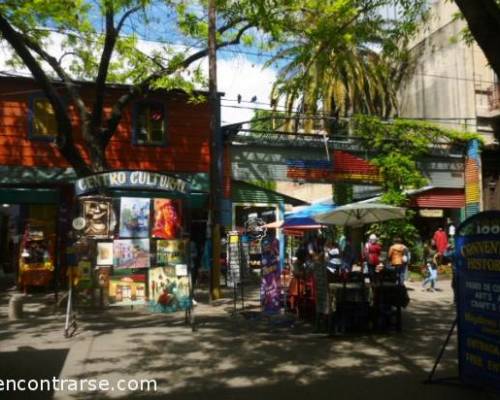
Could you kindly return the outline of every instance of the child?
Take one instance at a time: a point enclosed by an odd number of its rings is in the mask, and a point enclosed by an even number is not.
[[[422,286],[424,290],[427,283],[430,283],[430,291],[434,292],[435,290],[435,286],[437,279],[438,269],[437,265],[438,263],[439,253],[435,252],[432,256],[430,253],[427,262],[427,275],[424,281],[423,282]]]

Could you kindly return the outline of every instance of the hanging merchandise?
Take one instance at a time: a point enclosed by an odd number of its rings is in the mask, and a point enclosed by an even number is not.
[[[119,234],[121,238],[145,238],[149,237],[149,227],[150,205],[150,199],[146,198],[133,198],[123,197],[121,199],[120,214],[120,225]]]
[[[154,238],[167,239],[174,239],[180,237],[182,229],[181,206],[179,201],[168,199],[154,199],[154,223],[152,231],[152,235]]]
[[[81,218],[77,219],[77,226],[81,228],[85,237],[94,238],[108,238],[113,236],[113,233],[115,221],[110,198],[102,197],[86,197],[81,199],[81,207],[82,213]]]
[[[134,268],[148,268],[150,265],[150,244],[149,239],[122,239],[113,241],[113,264],[115,269]]]

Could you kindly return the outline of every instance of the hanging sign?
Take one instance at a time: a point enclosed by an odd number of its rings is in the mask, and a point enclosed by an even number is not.
[[[189,192],[189,187],[188,182],[177,177],[159,173],[146,171],[114,171],[98,174],[78,179],[75,183],[75,193],[77,196],[103,189],[142,189],[173,192],[177,192],[185,194]]]
[[[457,230],[456,243],[456,266],[458,286],[457,299],[458,334],[459,350],[459,371],[461,379],[466,383],[481,386],[486,385],[500,390],[500,211],[491,211],[477,214],[463,222]]]

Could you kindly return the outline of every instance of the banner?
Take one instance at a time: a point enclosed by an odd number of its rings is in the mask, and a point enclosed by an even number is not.
[[[489,386],[500,390],[500,211],[490,211],[477,214],[463,222],[457,230],[456,241],[457,302],[459,358],[459,368],[460,378],[466,383],[481,386]]]
[[[280,283],[280,271],[278,259],[275,254],[271,251],[270,245],[266,245],[262,258],[261,299],[261,306],[264,313],[274,314],[279,313],[280,309],[281,294]]]

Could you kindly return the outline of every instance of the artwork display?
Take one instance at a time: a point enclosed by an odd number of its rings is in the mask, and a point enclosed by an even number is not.
[[[134,274],[134,275],[119,277],[111,276],[109,280],[109,288],[108,292],[111,305],[122,306],[138,305],[145,304],[146,296],[146,291],[145,274]]]
[[[187,240],[157,240],[156,243],[156,264],[159,266],[163,266],[179,264],[185,264],[186,260]]]
[[[97,273],[97,279],[99,287],[104,288],[108,288],[110,280],[111,274],[110,275],[111,269],[112,268],[108,267],[99,267]]]
[[[83,232],[85,236],[93,238],[108,238],[112,234],[111,230],[112,208],[111,200],[106,198],[87,198],[82,200],[82,210],[85,223]]]
[[[124,197],[121,198],[120,217],[120,227],[119,231],[120,237],[139,238],[145,238],[149,237],[150,198],[132,198]]]
[[[113,264],[116,269],[129,268],[148,268],[150,265],[150,246],[149,239],[122,239],[113,241]]]
[[[181,201],[169,199],[154,199],[154,223],[152,231],[152,236],[156,238],[165,239],[173,239],[178,238],[181,234],[182,229],[181,206]]]
[[[113,243],[111,242],[98,242],[97,245],[97,254],[96,265],[101,266],[106,266],[113,265]]]
[[[180,310],[184,310],[190,307],[191,303],[190,297],[189,276],[178,276],[176,273],[176,268],[172,266],[152,268],[149,271],[149,286],[150,304],[153,311],[160,312],[174,312]]]

